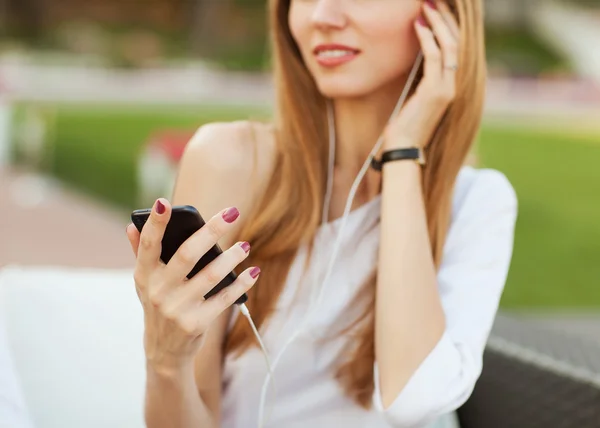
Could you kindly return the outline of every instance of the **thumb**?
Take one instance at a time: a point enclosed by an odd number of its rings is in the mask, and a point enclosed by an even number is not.
[[[140,234],[139,232],[133,223],[130,223],[126,228],[126,233],[135,256],[137,258],[140,239]]]

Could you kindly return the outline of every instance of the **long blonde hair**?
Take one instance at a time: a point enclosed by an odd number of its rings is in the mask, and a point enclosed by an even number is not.
[[[248,306],[258,327],[267,321],[277,302],[293,259],[301,245],[311,242],[319,226],[327,176],[327,149],[328,145],[326,111],[326,100],[319,92],[312,77],[304,64],[288,25],[290,0],[269,0],[270,23],[274,60],[274,78],[277,97],[275,124],[277,155],[277,164],[265,194],[247,223],[240,232],[240,236],[252,243],[252,253],[243,266],[260,265],[263,273],[259,282],[249,295]],[[460,24],[460,67],[457,77],[456,97],[441,121],[428,147],[428,163],[423,172],[423,189],[432,254],[435,264],[439,266],[449,223],[452,193],[456,177],[467,156],[478,131],[482,115],[486,74],[482,0],[450,0],[450,5]],[[365,408],[369,408],[373,389],[374,338],[373,303],[363,317],[369,322],[362,323],[351,357],[339,364],[336,377],[350,398]],[[240,353],[256,343],[244,318],[239,318],[226,338],[225,351]],[[371,302],[374,302],[374,287],[369,287]],[[415,87],[422,77],[422,69],[415,82]]]

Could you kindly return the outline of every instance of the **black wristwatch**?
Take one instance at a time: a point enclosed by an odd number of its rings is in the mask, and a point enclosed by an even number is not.
[[[371,164],[372,168],[378,171],[381,171],[384,163],[392,161],[401,160],[413,160],[420,165],[425,165],[425,155],[423,149],[416,147],[406,148],[390,150],[383,153],[380,160],[373,158]]]

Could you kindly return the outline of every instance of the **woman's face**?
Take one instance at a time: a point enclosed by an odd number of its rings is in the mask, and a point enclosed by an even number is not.
[[[421,11],[422,2],[418,0],[291,0],[289,16],[289,25],[293,36],[300,50],[305,63],[323,96],[334,98],[364,96],[397,82],[401,86],[402,79],[410,70],[420,48],[413,25]]]

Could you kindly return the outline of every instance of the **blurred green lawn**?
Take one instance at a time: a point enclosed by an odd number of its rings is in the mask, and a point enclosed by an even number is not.
[[[520,205],[513,262],[502,304],[504,308],[561,307],[599,307],[600,303],[600,171],[597,164],[600,157],[600,132],[586,134],[579,131],[544,132],[534,128],[485,125],[481,133],[478,153],[482,166],[497,168],[506,174],[516,189]],[[101,198],[121,206],[126,212],[135,207],[135,160],[141,147],[153,130],[168,128],[183,128],[192,131],[202,124],[210,121],[268,117],[267,109],[208,106],[203,108],[61,107],[54,109],[54,124],[51,139],[54,143],[51,162],[53,173],[65,181]]]
[[[118,205],[127,210],[135,208],[136,198],[136,160],[144,144],[155,130],[188,130],[192,133],[202,124],[215,121],[228,121],[243,118],[261,118],[268,117],[268,111],[264,109],[244,107],[218,106],[196,107],[170,107],[106,106],[42,106],[37,107],[50,124],[49,147],[46,163],[53,174],[73,186]],[[23,108],[17,110],[17,123],[23,114]]]
[[[600,159],[600,131],[595,135],[585,135],[578,131],[546,132],[533,129],[484,127],[479,147],[481,165],[499,169],[507,175],[517,192],[519,200],[519,212],[513,261],[502,305],[509,307],[600,307],[600,169],[597,164]]]

